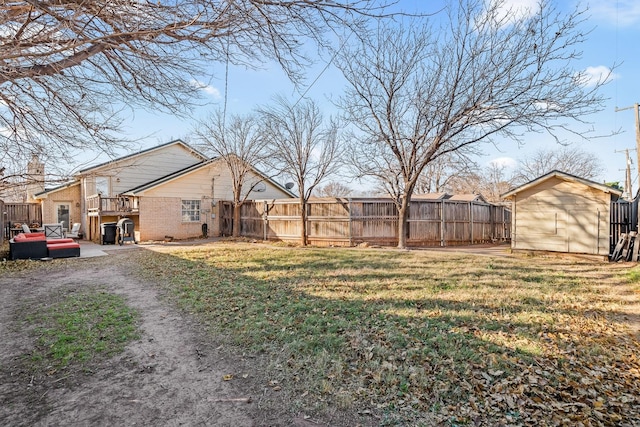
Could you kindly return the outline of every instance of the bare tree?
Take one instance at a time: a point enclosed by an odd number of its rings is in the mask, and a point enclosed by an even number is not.
[[[198,122],[195,132],[198,148],[207,153],[211,153],[222,161],[230,173],[232,186],[234,211],[233,222],[233,237],[240,236],[241,209],[251,192],[262,180],[256,172],[254,166],[259,164],[263,161],[265,153],[265,146],[257,118],[253,115],[233,115],[226,119],[223,110],[218,110]]]
[[[478,168],[477,164],[468,156],[456,152],[452,152],[437,158],[433,161],[426,165],[417,182],[415,190],[418,194],[449,192],[454,193],[459,192],[459,185],[473,180]]]
[[[585,74],[572,68],[572,61],[581,55],[577,49],[585,38],[583,13],[578,10],[566,15],[560,14],[547,2],[541,1],[536,9],[525,14],[505,13],[503,1],[462,0],[448,7],[444,26],[391,25],[383,23],[368,37],[362,37],[359,44],[340,53],[338,65],[350,85],[339,104],[358,131],[353,134],[353,157],[360,176],[370,176],[381,182],[396,204],[399,213],[398,230],[398,247],[406,247],[409,202],[424,168],[439,157],[486,142],[498,135],[518,142],[526,131],[544,131],[559,138],[566,132],[576,132],[567,122],[582,122],[585,116],[602,108],[602,99],[596,91],[603,82],[587,87]]]
[[[508,173],[508,166],[501,163],[491,162],[482,175],[480,180],[478,192],[483,195],[486,200],[493,203],[498,203],[502,201],[501,194],[505,193],[511,189],[515,183],[515,179],[513,175]]]
[[[601,174],[604,170],[601,160],[593,154],[574,147],[564,147],[556,150],[538,150],[529,158],[519,159],[517,176],[515,178],[515,183],[520,184],[526,183],[554,170],[558,170],[564,172],[588,179],[592,179]]]
[[[353,190],[348,186],[342,183],[336,181],[332,181],[323,186],[316,187],[314,195],[318,197],[327,197],[344,198],[349,197],[353,194]]]
[[[263,130],[269,153],[268,160],[275,169],[290,177],[295,182],[299,196],[300,222],[300,241],[304,247],[307,243],[307,202],[314,190],[322,181],[326,177],[338,171],[341,165],[340,161],[342,148],[338,136],[338,125],[332,121],[327,125],[324,121],[323,116],[315,102],[311,100],[302,100],[294,104],[290,103],[282,97],[277,97],[273,106],[261,108],[259,112],[262,117]]]
[[[205,0],[160,0],[156,1],[106,0],[39,1],[11,0],[0,3],[0,164],[9,168],[24,163],[34,153],[43,158],[66,159],[87,149],[110,153],[127,139],[122,132],[123,117],[131,115],[134,108],[157,109],[176,114],[186,114],[202,87],[198,79],[211,74],[208,68],[211,63],[240,64],[251,67],[265,60],[277,60],[294,82],[299,82],[304,67],[310,62],[302,45],[313,39],[321,48],[326,46],[325,34],[329,29],[339,33],[346,26],[354,29],[362,19],[383,14],[383,6],[373,0],[346,2],[294,0],[255,0],[233,1]]]

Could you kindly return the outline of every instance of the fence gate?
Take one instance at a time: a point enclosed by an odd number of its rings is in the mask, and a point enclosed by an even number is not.
[[[232,236],[233,232],[233,206],[232,202],[224,201],[220,201],[220,232],[222,236]]]
[[[623,200],[619,200],[611,203],[610,224],[610,253],[612,253],[621,234],[628,233],[631,231],[638,231],[638,209],[639,195],[631,201]]]

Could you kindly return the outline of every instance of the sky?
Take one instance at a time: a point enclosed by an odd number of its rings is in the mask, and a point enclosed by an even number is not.
[[[577,3],[580,8],[588,8],[585,29],[592,30],[582,47],[583,55],[573,67],[598,75],[611,71],[610,80],[601,93],[606,98],[604,110],[585,119],[593,124],[593,135],[599,136],[588,140],[577,139],[570,141],[570,146],[595,155],[601,160],[604,172],[593,180],[601,182],[624,182],[626,162],[624,149],[636,149],[634,111],[631,109],[616,111],[640,103],[640,50],[637,45],[640,38],[640,0],[598,0],[590,4],[582,1]],[[276,64],[265,64],[255,71],[230,66],[227,80],[225,77],[225,64],[211,64],[212,77],[196,82],[202,89],[203,101],[209,104],[194,111],[193,118],[202,118],[212,109],[222,107],[226,99],[228,113],[245,113],[256,107],[269,104],[274,95],[280,94],[295,100],[305,91],[306,96],[318,101],[327,117],[339,113],[329,100],[339,96],[346,85],[342,76],[330,63],[320,62],[307,70],[306,84],[297,91]],[[136,112],[128,122],[127,133],[140,138],[140,148],[146,148],[178,138],[188,138],[193,122],[166,115]],[[542,134],[534,133],[525,135],[525,142],[520,146],[512,141],[500,140],[495,146],[486,144],[483,156],[476,159],[482,167],[494,162],[515,168],[519,159],[525,159],[537,150],[561,148],[552,138]],[[397,6],[409,12],[419,11],[434,12],[442,1],[400,0]],[[629,151],[632,160],[633,192],[637,191],[639,186],[635,151]],[[576,3],[572,1],[555,1],[559,10],[572,10]],[[536,0],[507,0],[515,6],[535,5]],[[362,184],[353,183],[355,188]]]

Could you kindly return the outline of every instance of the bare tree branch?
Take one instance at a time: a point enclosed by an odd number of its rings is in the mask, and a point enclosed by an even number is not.
[[[201,88],[191,82],[198,76],[208,75],[211,63],[230,63],[254,67],[266,60],[277,60],[293,81],[299,82],[305,66],[311,62],[303,46],[308,41],[327,46],[326,34],[355,28],[371,16],[385,16],[385,4],[374,0],[358,0],[351,2],[292,0],[273,1],[259,0],[233,1],[205,0],[8,0],[0,3],[0,133],[1,163],[6,165],[23,163],[33,154],[67,158],[85,149],[100,150],[109,153],[128,142],[122,131],[123,119],[137,108],[157,110],[184,115],[193,106]]]
[[[307,210],[307,201],[317,186],[328,176],[338,171],[342,165],[342,145],[338,135],[338,127],[336,123],[332,122],[325,124],[323,116],[315,102],[308,100],[292,104],[282,97],[277,97],[273,105],[269,107],[264,107],[259,110],[262,120],[263,135],[267,143],[268,161],[273,168],[291,177],[297,185],[301,219],[301,244],[306,246],[307,240],[306,226]]]
[[[200,120],[195,131],[198,142],[197,146],[205,153],[211,153],[222,161],[230,173],[232,185],[234,213],[233,236],[238,237],[240,233],[241,208],[253,189],[263,180],[256,174],[254,167],[262,162],[265,157],[265,140],[261,136],[258,119],[253,115],[236,115],[226,118],[223,111],[217,110],[205,119]]]
[[[343,51],[337,64],[350,85],[340,103],[348,119],[357,127],[352,151],[360,176],[369,176],[379,180],[396,203],[399,211],[399,247],[405,247],[409,200],[424,169],[439,157],[466,149],[474,149],[498,136],[519,142],[526,132],[546,132],[560,140],[564,131],[582,135],[573,125],[584,123],[588,115],[602,108],[603,100],[597,91],[603,82],[587,87],[584,72],[573,70],[572,63],[581,56],[578,48],[585,39],[583,11],[576,10],[566,15],[557,12],[551,2],[541,1],[536,9],[520,15],[505,13],[505,1],[461,0],[448,7],[445,24],[408,22],[399,27],[383,23],[357,46]]]
[[[514,180],[515,185],[526,183],[554,170],[557,170],[588,179],[593,179],[600,175],[604,170],[601,160],[593,154],[574,147],[563,147],[556,150],[538,150],[530,157],[518,160],[518,170]]]

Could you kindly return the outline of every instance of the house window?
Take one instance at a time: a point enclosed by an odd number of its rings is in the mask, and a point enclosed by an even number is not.
[[[200,200],[182,200],[182,222],[200,222]]]
[[[99,176],[95,178],[96,189],[96,193],[101,194],[104,196],[108,196],[110,195],[109,186],[109,178],[107,177],[103,177]]]

